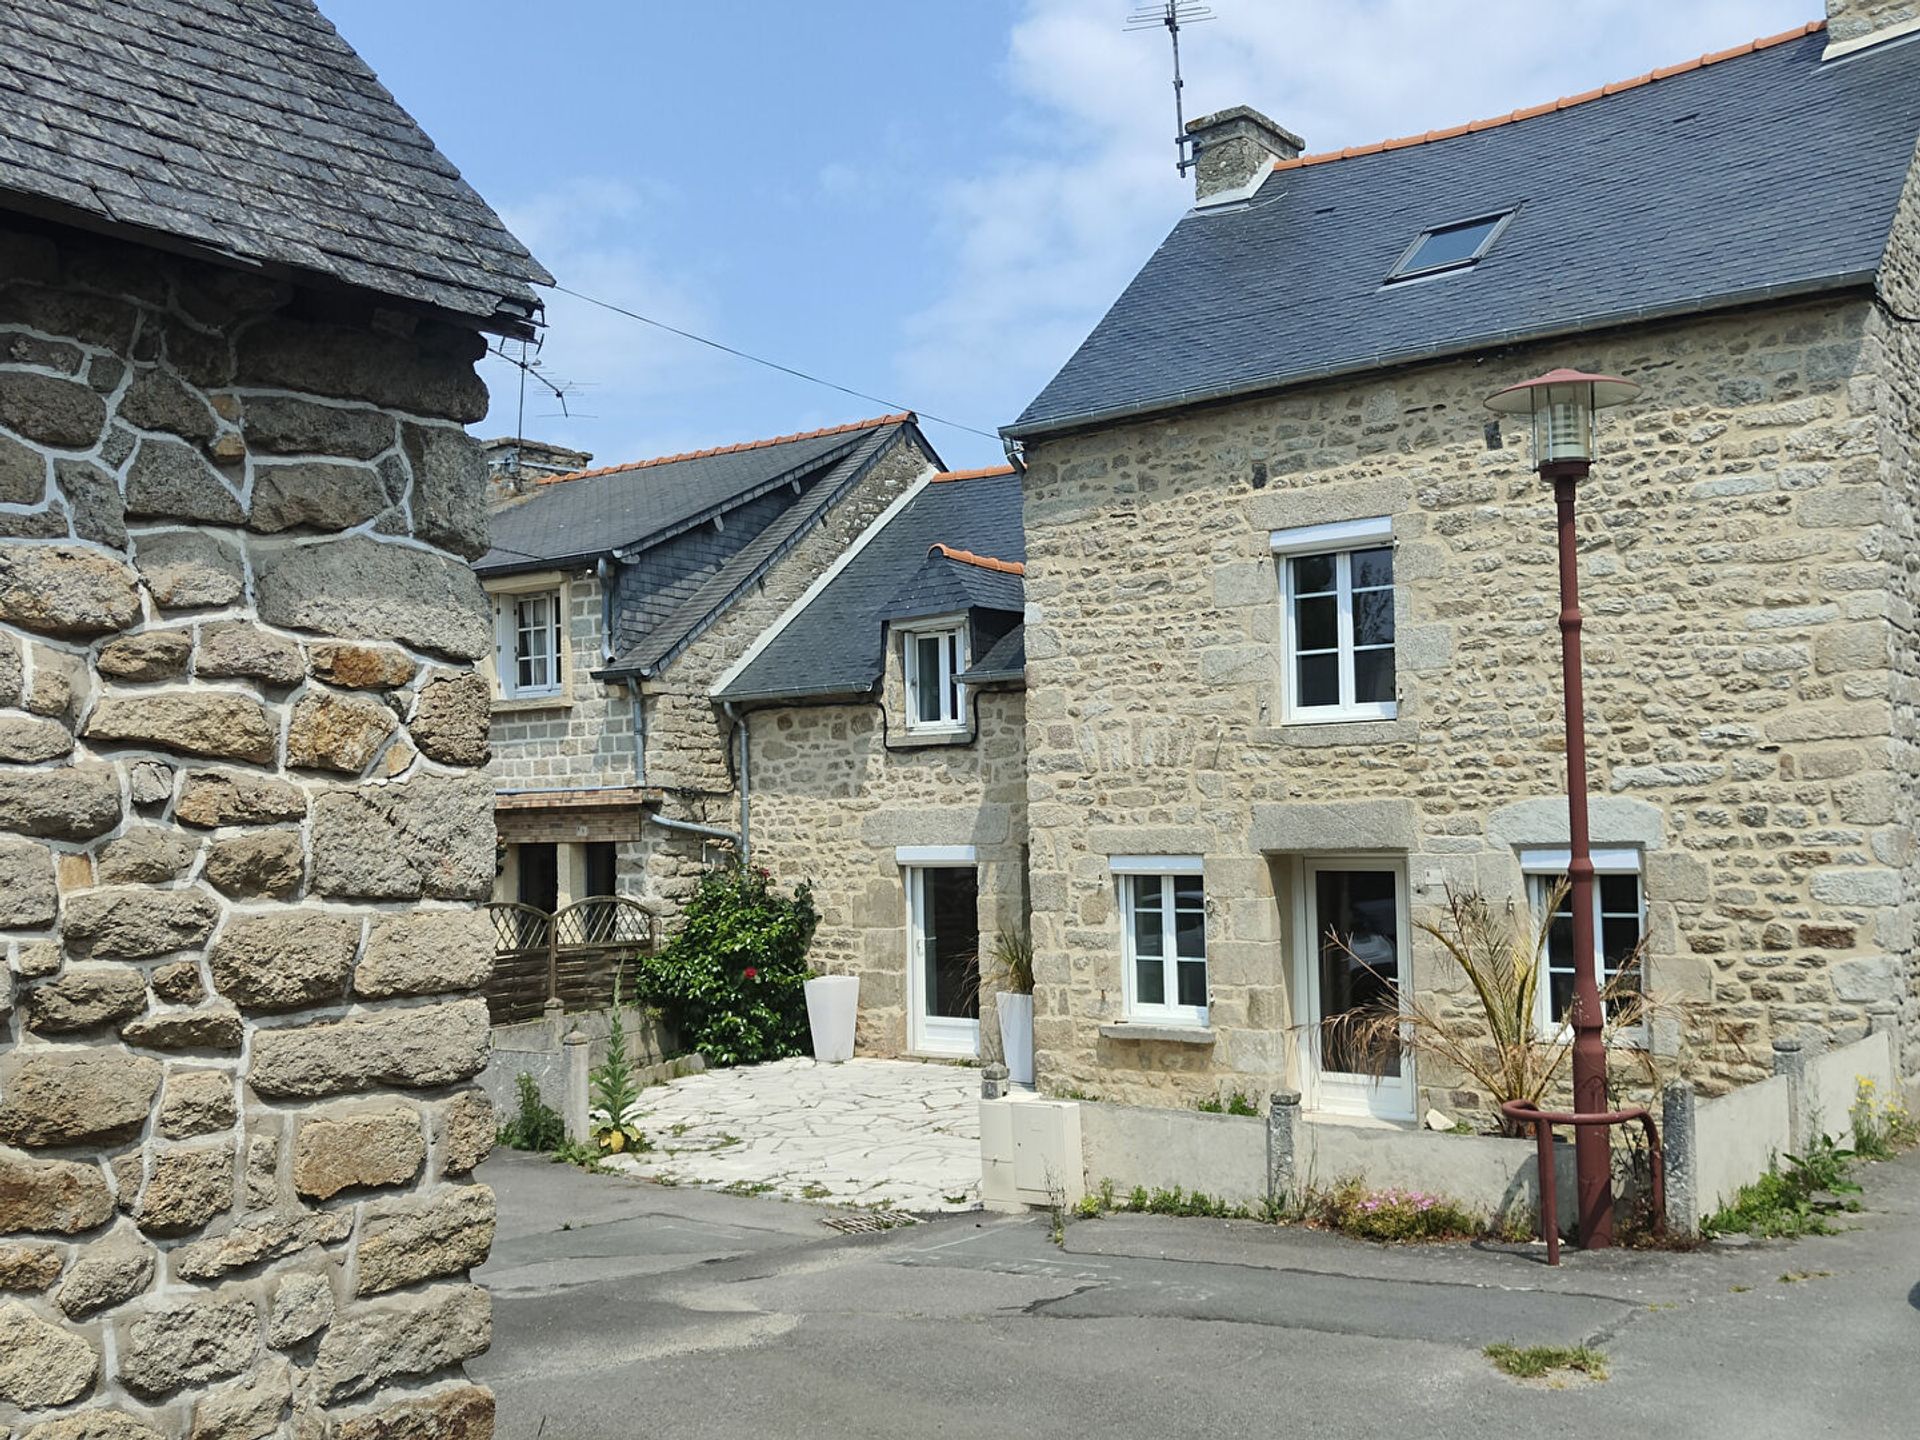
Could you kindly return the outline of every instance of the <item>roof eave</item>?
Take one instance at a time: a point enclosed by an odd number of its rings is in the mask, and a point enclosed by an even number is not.
[[[1080,412],[1030,424],[1015,423],[1001,427],[1000,434],[1007,439],[1025,442],[1156,416],[1192,407],[1248,398],[1340,378],[1457,358],[1485,350],[1734,309],[1774,301],[1872,287],[1879,271],[1872,268],[1653,306],[1575,317],[1555,325],[1490,332],[1446,349],[1383,353],[1347,364],[1186,391],[1116,407]]]

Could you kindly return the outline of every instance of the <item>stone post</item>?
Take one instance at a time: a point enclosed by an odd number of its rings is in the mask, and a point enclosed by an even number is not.
[[[542,1020],[545,1027],[544,1048],[551,1050],[558,1049],[564,1037],[565,1015],[564,1003],[557,998],[549,998],[544,1004],[542,1010]]]
[[[1676,1078],[1663,1087],[1661,1136],[1663,1148],[1666,1217],[1669,1230],[1678,1236],[1691,1236],[1696,1232],[1700,1213],[1697,1174],[1696,1094],[1691,1081]]]
[[[464,426],[485,414],[477,332],[103,239],[0,221],[0,931],[0,1433],[40,1436],[479,1434],[491,1429],[493,1400],[461,1367],[490,1343],[489,1297],[468,1279],[493,1237],[493,1194],[471,1176],[493,1141],[492,1107],[470,1082],[486,1062],[492,933],[481,910],[494,870],[488,682],[472,668],[493,643],[484,597],[467,561],[486,550],[485,464]]]
[[[1874,1002],[1868,1006],[1869,1033],[1887,1035],[1892,1072],[1896,1091],[1904,1090],[1906,1083],[1901,1027],[1899,1021],[1899,1004],[1894,1000]],[[1892,1099],[1900,1098],[1897,1094],[1885,1098]]]
[[[1267,1191],[1269,1202],[1276,1206],[1285,1205],[1295,1194],[1301,1099],[1300,1092],[1288,1090],[1272,1092],[1267,1119]]]
[[[1806,1074],[1807,1057],[1798,1037],[1782,1036],[1772,1039],[1774,1075],[1784,1076],[1788,1083],[1789,1140],[1793,1153],[1801,1153],[1810,1138],[1809,1096]]]
[[[563,1115],[566,1136],[569,1141],[584,1143],[590,1138],[590,1106],[591,1042],[580,1030],[574,1029],[566,1035],[562,1044],[565,1083]]]
[[[998,1062],[991,1062],[982,1067],[982,1098],[987,1100],[1003,1098],[1008,1091],[1009,1071],[1005,1065]]]

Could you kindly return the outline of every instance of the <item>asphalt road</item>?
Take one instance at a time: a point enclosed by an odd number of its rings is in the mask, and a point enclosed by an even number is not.
[[[500,1196],[500,1233],[480,1279],[495,1292],[494,1350],[470,1368],[497,1392],[501,1440],[739,1437],[1190,1437],[1546,1437],[1916,1437],[1920,1417],[1920,1156],[1870,1170],[1867,1210],[1844,1235],[1683,1253],[1574,1255],[1556,1272],[1525,1246],[1386,1248],[1262,1224],[1123,1216],[1074,1223],[1056,1246],[1044,1218],[955,1216],[877,1235],[839,1236],[813,1207],[595,1176],[508,1152],[482,1170]],[[1610,1357],[1610,1380],[1558,1388],[1514,1382],[1492,1370],[1480,1348],[1494,1341],[1596,1345]]]

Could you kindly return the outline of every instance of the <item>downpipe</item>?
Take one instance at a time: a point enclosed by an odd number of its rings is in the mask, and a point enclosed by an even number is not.
[[[738,761],[737,772],[740,792],[739,853],[743,867],[751,862],[751,830],[750,728],[747,714],[739,710],[732,701],[722,701],[722,709],[732,723],[738,746]]]

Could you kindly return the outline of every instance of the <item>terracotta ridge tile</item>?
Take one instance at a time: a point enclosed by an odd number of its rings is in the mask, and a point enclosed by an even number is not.
[[[1014,467],[1009,464],[972,469],[940,472],[932,477],[928,483],[946,483],[1014,474]]]
[[[546,477],[536,481],[536,485],[552,485],[579,479],[598,477],[720,455],[755,450],[805,440],[825,437],[915,420],[916,416],[909,410],[809,431],[714,447]]]
[[[1281,171],[1303,168],[1355,157],[1382,153],[1480,132],[1581,105],[1728,60],[1763,51],[1827,29],[1827,21],[1820,19],[1742,44],[1553,101],[1513,110],[1509,113],[1434,130],[1418,135],[1273,161],[1272,170]]]
[[[950,560],[990,570],[1024,577],[1025,567],[1023,562],[1011,562],[992,557],[983,556],[937,542],[929,547],[929,555],[937,553]]]

